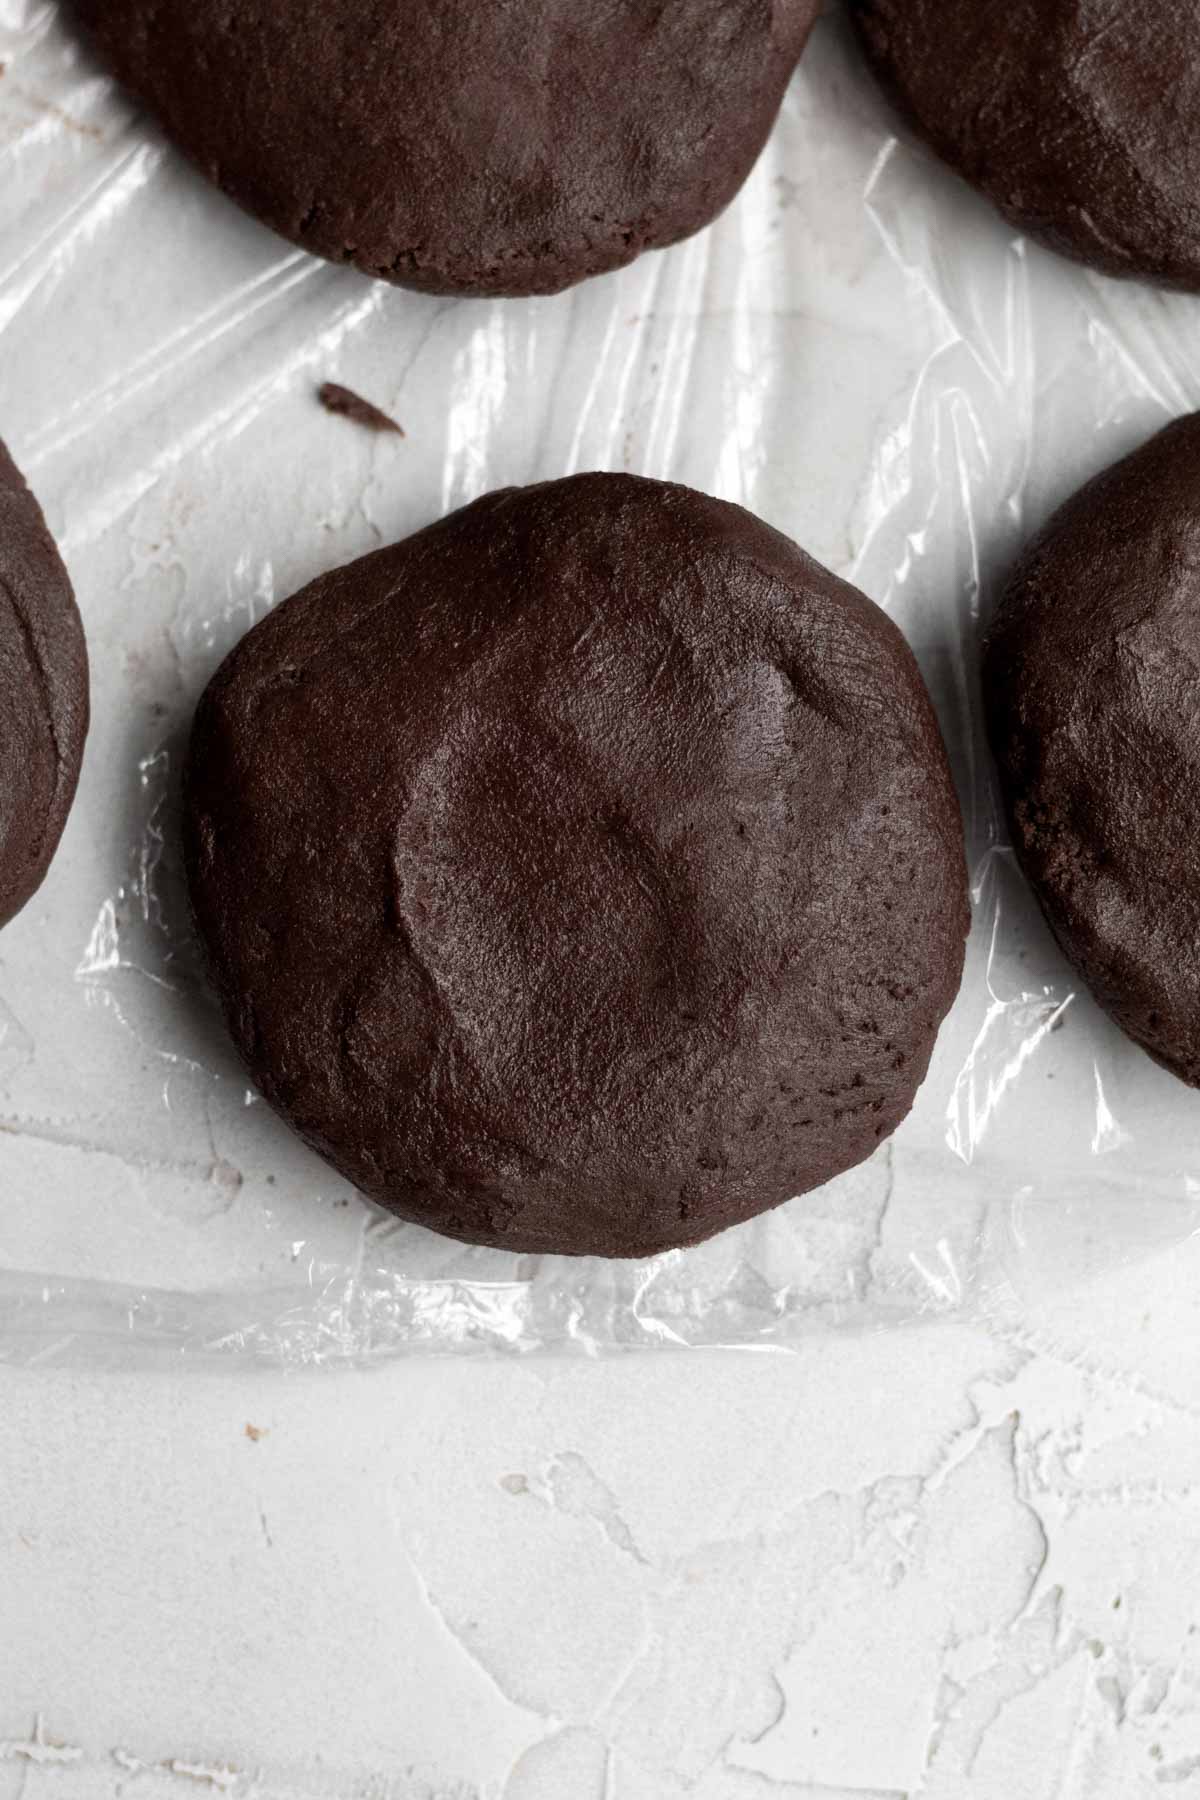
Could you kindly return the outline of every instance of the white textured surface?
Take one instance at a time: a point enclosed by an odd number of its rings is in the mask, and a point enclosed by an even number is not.
[[[1128,1800],[1200,1788],[1200,1241],[987,1332],[946,1324],[859,1338],[813,1339],[797,1353],[636,1357],[613,1361],[423,1362],[352,1374],[173,1376],[0,1371],[0,1800],[179,1800],[211,1790],[275,1800]]]

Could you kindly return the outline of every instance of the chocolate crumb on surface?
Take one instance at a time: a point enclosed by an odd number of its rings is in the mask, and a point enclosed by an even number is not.
[[[344,417],[374,432],[396,434],[403,438],[406,434],[402,426],[384,411],[351,390],[337,383],[324,382],[318,390],[318,400],[328,412]]]

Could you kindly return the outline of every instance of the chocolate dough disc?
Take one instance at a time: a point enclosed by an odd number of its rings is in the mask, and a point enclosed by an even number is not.
[[[907,1114],[960,977],[967,915],[960,815],[934,713],[911,652],[887,616],[748,513],[678,486],[600,473],[488,496],[408,540],[319,579],[252,629],[219,670],[197,709],[186,780],[186,857],[196,919],[232,1034],[262,1092],[302,1135],[366,1193],[403,1216],[455,1237],[522,1251],[641,1255],[696,1241],[821,1183],[867,1156]]]
[[[818,9],[816,0],[498,0],[197,0],[74,0],[103,57],[206,174],[244,208],[306,249],[399,284],[439,294],[549,294],[688,235],[711,221],[736,194],[765,141]]]
[[[40,886],[59,842],[76,789],[88,723],[88,664],[83,629],[67,574],[38,505],[4,447],[0,443],[0,926],[10,921]]]
[[[1200,17],[1195,0],[850,0],[869,59],[912,126],[959,173],[985,192],[1014,226],[1063,253],[1114,275],[1138,276],[1166,285],[1200,289]]]
[[[1182,420],[1082,489],[1055,517],[1018,565],[984,645],[984,679],[988,721],[1018,856],[1063,950],[1100,1003],[1122,1029],[1183,1080],[1200,1086],[1200,416]]]

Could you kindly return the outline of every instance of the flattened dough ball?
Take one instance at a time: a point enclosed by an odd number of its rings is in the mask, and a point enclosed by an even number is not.
[[[302,247],[391,281],[435,293],[492,295],[552,293],[698,231],[730,202],[761,151],[817,12],[814,0],[495,0],[74,0],[102,56],[203,171],[249,212]]]
[[[0,927],[10,921],[40,887],[59,842],[77,786],[89,716],[88,662],[83,631],[69,578],[36,501],[4,447],[0,443]]]
[[[1063,950],[1100,1003],[1122,1029],[1183,1081],[1200,1087],[1200,416],[1182,419],[1082,489],[1055,516],[1015,569],[987,636],[983,669],[988,722],[1018,856]]]
[[[264,1095],[337,1169],[397,1214],[458,1238],[525,1251],[639,1256],[699,1240],[821,1183],[867,1156],[907,1113],[960,978],[967,914],[961,820],[935,716],[912,654],[887,616],[748,513],[685,488],[599,473],[490,495],[406,541],[321,578],[250,631],[217,673],[196,713],[186,784],[186,857],[196,918],[232,1035]]]
[[[911,125],[945,161],[990,198],[1017,229],[1101,271],[1194,290],[1200,288],[1200,21],[1195,0],[850,0],[869,59]]]

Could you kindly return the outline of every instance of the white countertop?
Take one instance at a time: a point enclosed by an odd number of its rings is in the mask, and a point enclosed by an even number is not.
[[[949,1323],[864,1337],[817,1337],[792,1354],[661,1353],[610,1360],[412,1361],[374,1372],[86,1375],[22,1369],[0,1374],[0,1800],[180,1800],[207,1790],[278,1800],[796,1800],[1123,1800],[1200,1790],[1200,1241],[1060,1298],[999,1333]]]

